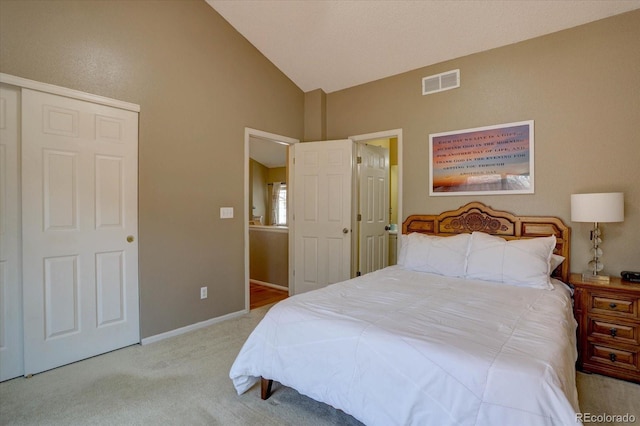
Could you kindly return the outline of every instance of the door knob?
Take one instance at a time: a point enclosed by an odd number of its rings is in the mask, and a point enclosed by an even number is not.
[[[131,235],[130,235],[126,237],[127,243],[128,241],[130,243],[134,241],[134,237]]]
[[[348,228],[343,228],[342,232],[345,234],[347,234],[349,232]]]
[[[388,225],[387,225],[384,227],[385,231],[390,231],[391,229],[392,228]]]

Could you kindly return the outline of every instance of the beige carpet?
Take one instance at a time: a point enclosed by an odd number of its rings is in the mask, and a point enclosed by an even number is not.
[[[5,425],[241,425],[360,425],[358,421],[338,410],[305,397],[292,390],[275,384],[273,397],[266,401],[260,400],[258,386],[241,396],[237,396],[228,376],[230,367],[245,339],[268,308],[260,308],[243,317],[230,320],[179,336],[144,346],[137,345],[36,375],[29,379],[20,378],[0,383],[0,424]],[[636,418],[636,424],[640,424],[640,385],[620,381],[596,375],[578,374],[578,385],[582,412],[616,414],[633,413]]]

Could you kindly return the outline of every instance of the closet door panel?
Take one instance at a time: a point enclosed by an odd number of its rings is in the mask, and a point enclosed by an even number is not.
[[[25,373],[32,374],[139,342],[137,243],[137,113],[92,103],[24,89],[22,94],[23,110],[22,132],[23,236],[23,284],[26,297],[24,303]]]
[[[20,277],[20,246],[19,242],[20,230],[18,161],[19,143],[19,104],[20,88],[0,83],[0,382],[23,374],[22,315],[22,297]]]

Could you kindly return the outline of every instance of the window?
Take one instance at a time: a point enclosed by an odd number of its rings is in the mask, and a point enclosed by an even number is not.
[[[272,225],[287,225],[287,187],[286,183],[279,183],[275,182],[277,183],[273,183],[272,204]]]

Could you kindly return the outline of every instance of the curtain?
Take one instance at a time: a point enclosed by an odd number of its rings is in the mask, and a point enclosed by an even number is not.
[[[287,225],[286,200],[287,196],[286,191],[286,183],[279,182],[275,182],[272,184],[271,201],[271,225]]]
[[[271,201],[271,216],[270,225],[278,225],[278,200],[280,189],[281,183],[276,182],[272,184]]]

